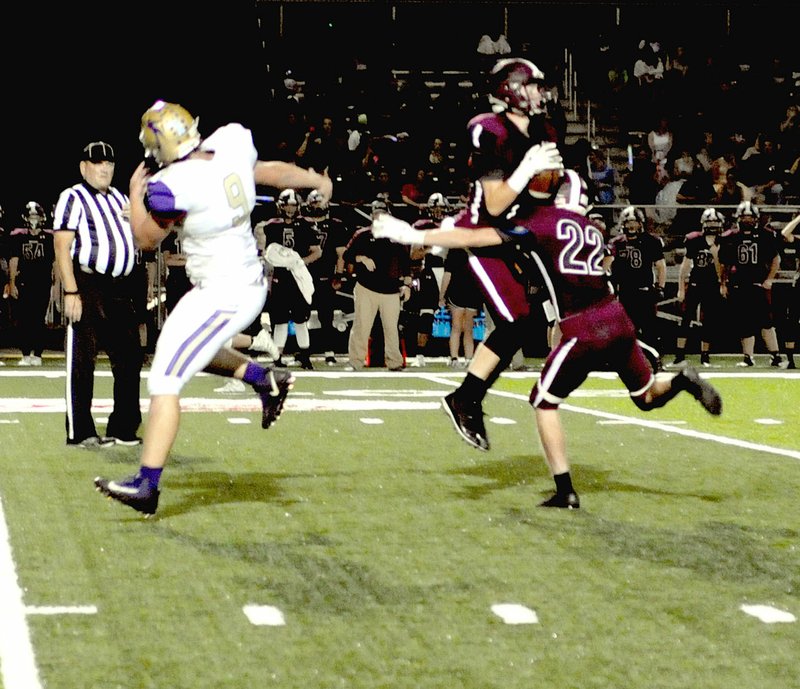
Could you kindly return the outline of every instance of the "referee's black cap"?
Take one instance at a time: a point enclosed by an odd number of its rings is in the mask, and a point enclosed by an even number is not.
[[[86,145],[83,149],[81,160],[89,161],[95,163],[106,161],[114,162],[115,160],[113,147],[109,144],[102,141],[95,141]]]

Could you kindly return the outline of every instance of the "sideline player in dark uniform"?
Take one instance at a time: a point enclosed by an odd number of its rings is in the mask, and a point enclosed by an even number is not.
[[[574,170],[567,170],[552,205],[538,208],[534,214],[508,233],[492,228],[458,227],[420,232],[389,216],[382,216],[373,223],[373,234],[405,244],[434,245],[451,247],[508,245],[516,251],[525,270],[536,281],[543,280],[555,310],[560,334],[530,395],[530,403],[534,407],[540,440],[556,486],[556,493],[540,506],[575,509],[581,505],[572,483],[564,431],[558,413],[558,406],[584,382],[591,371],[613,371],[617,373],[637,407],[645,411],[663,406],[681,391],[689,392],[710,414],[719,415],[722,410],[722,400],[716,390],[690,366],[669,377],[656,377],[637,339],[636,329],[621,303],[613,296],[604,266],[605,238],[586,218],[588,199],[585,183]]]
[[[273,328],[273,339],[282,354],[288,338],[288,326],[290,319],[295,325],[295,333],[298,349],[296,357],[302,368],[307,370],[314,369],[310,359],[310,336],[308,326],[311,309],[290,270],[284,267],[273,267],[270,288],[270,297],[267,301],[267,308]],[[293,189],[286,189],[280,193],[277,203],[278,217],[268,220],[264,226],[264,230],[267,246],[273,242],[297,252],[307,266],[318,260],[323,253],[316,234],[309,224],[300,215],[300,201],[298,193]]]
[[[540,203],[550,203],[551,193],[528,190],[531,179],[541,171],[564,169],[556,143],[558,135],[546,117],[543,89],[544,75],[530,60],[505,57],[497,62],[488,76],[491,113],[479,114],[470,120],[467,127],[471,148],[468,166],[472,181],[466,206],[456,217],[455,225],[513,229],[520,218],[528,217]],[[461,437],[476,449],[489,450],[489,443],[483,419],[482,402],[490,388],[522,345],[530,312],[527,280],[518,267],[512,251],[504,245],[474,248],[468,262],[484,294],[484,303],[495,326],[485,341],[477,347],[462,384],[442,400],[444,408]]]
[[[725,304],[720,292],[720,266],[718,258],[719,249],[718,238],[724,227],[725,220],[723,215],[714,208],[706,208],[701,217],[701,230],[689,233],[684,239],[685,254],[679,269],[677,299],[682,305],[683,312],[680,327],[680,334],[677,339],[677,350],[673,365],[682,364],[685,360],[685,349],[692,324],[698,317],[701,327],[700,335],[701,365],[710,366],[710,351],[712,339],[719,331],[722,323]]]
[[[411,269],[411,287],[409,299],[404,303],[401,315],[401,321],[408,357],[415,357],[414,364],[422,367],[425,363],[425,355],[431,339],[434,315],[438,305],[439,285],[433,267],[443,265],[442,257],[434,255],[425,247],[410,247]],[[413,223],[414,229],[434,229],[439,227],[444,217],[452,210],[446,197],[441,192],[434,192],[429,195],[424,208],[425,215]]]
[[[784,338],[784,345],[787,358],[787,369],[796,369],[794,355],[797,338],[800,333],[800,253],[795,246],[796,235],[794,233],[800,223],[800,213],[786,224],[781,232],[786,247],[784,254],[790,256],[789,248],[794,249],[792,264],[795,271],[792,285],[786,300],[785,321],[786,332]]]
[[[337,293],[342,284],[339,275],[341,257],[349,240],[347,227],[341,219],[331,216],[329,203],[315,189],[309,193],[305,203],[304,217],[316,234],[316,242],[321,249],[321,257],[308,265],[315,287],[311,306],[316,309],[320,327],[319,333],[320,343],[325,355],[325,363],[331,366],[336,364],[334,345],[337,331],[334,325],[334,314],[338,297]]]
[[[635,326],[644,346],[648,349],[657,370],[662,368],[659,342],[657,309],[658,303],[663,298],[666,281],[666,265],[663,240],[645,231],[645,214],[639,209],[629,205],[621,213],[619,223],[622,231],[609,242],[612,259],[611,266],[611,279],[620,300]]]
[[[25,226],[11,231],[11,258],[9,264],[9,296],[17,300],[18,328],[18,344],[22,354],[18,366],[41,366],[46,337],[45,319],[50,299],[51,289],[53,285],[54,251],[52,231],[44,229],[47,221],[47,216],[41,205],[32,200],[26,204],[22,217]]]
[[[739,325],[743,359],[736,366],[753,367],[754,363],[755,335],[759,330],[771,358],[771,365],[778,368],[782,362],[771,308],[771,287],[781,265],[777,238],[773,232],[760,226],[760,209],[749,201],[741,202],[735,212],[736,227],[722,235],[719,259],[722,266],[722,292],[728,299],[731,312],[736,314],[736,321]]]

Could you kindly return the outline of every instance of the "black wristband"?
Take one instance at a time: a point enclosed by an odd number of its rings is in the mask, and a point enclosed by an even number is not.
[[[64,295],[67,296],[75,295],[79,295],[81,293],[77,290],[75,291],[64,291]]]

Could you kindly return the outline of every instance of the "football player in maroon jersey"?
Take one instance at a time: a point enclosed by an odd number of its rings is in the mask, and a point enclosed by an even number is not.
[[[456,224],[463,227],[484,227],[513,228],[520,217],[526,217],[540,204],[550,202],[551,193],[529,189],[535,185],[532,181],[541,172],[563,169],[563,162],[556,143],[557,135],[546,116],[543,88],[544,74],[530,61],[517,58],[499,59],[489,74],[489,101],[493,112],[476,115],[467,125],[470,146],[469,169],[472,182],[466,205],[457,217]],[[530,310],[526,279],[517,266],[514,253],[506,245],[476,247],[470,251],[469,265],[483,292],[485,305],[495,325],[494,330],[476,350],[461,386],[443,400],[443,405],[459,434],[472,446],[482,450],[489,450],[489,443],[483,420],[482,402],[488,390],[522,345]]]
[[[553,345],[542,371],[530,394],[530,403],[534,407],[540,440],[556,486],[555,493],[540,506],[575,509],[581,505],[572,483],[564,433],[558,412],[559,405],[583,383],[591,371],[615,371],[638,408],[646,411],[663,406],[681,391],[688,391],[710,414],[719,415],[723,409],[719,393],[690,366],[672,376],[657,378],[637,339],[636,329],[621,303],[614,297],[606,272],[606,244],[604,235],[587,219],[588,199],[585,183],[574,170],[567,170],[552,205],[542,206],[514,227],[505,231],[492,227],[479,228],[454,225],[437,230],[419,231],[390,216],[381,216],[373,222],[373,234],[405,244],[456,247],[484,246],[507,246],[518,256],[518,262],[534,281],[543,281],[555,311],[560,337]]]

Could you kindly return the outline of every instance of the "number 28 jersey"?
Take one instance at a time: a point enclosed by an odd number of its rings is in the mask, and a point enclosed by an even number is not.
[[[582,214],[554,206],[544,206],[539,208],[520,226],[510,233],[500,233],[503,238],[515,244],[525,259],[526,270],[533,281],[543,282],[555,307],[557,321],[601,302],[613,294],[603,263],[608,253],[604,234]]]

